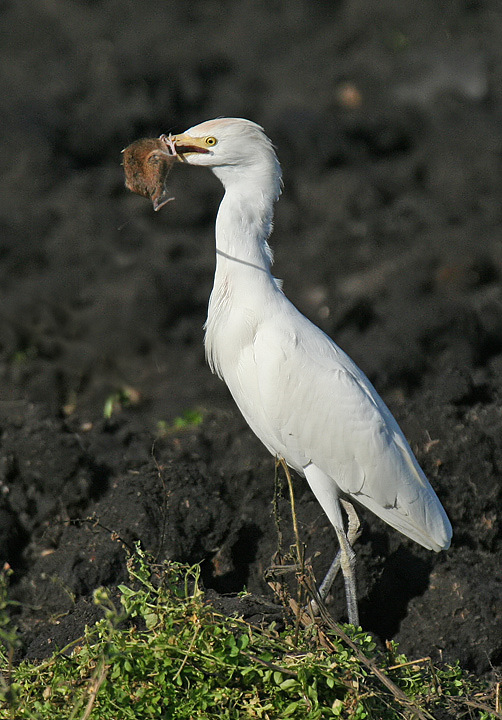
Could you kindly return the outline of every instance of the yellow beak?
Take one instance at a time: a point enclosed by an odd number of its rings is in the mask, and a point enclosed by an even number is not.
[[[205,144],[205,138],[195,137],[185,134],[178,134],[180,135],[161,136],[161,139],[168,144],[171,148],[176,150],[176,154],[181,162],[184,160],[183,156],[190,153],[208,153],[209,151]]]

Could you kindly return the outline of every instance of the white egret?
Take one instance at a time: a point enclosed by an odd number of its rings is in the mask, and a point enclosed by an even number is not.
[[[223,118],[202,123],[177,136],[162,136],[167,151],[188,164],[209,167],[221,182],[225,191],[216,219],[216,269],[205,328],[205,349],[210,368],[226,383],[236,403],[252,430],[273,455],[284,458],[288,465],[306,479],[337,533],[346,592],[349,623],[358,624],[354,571],[355,556],[344,528],[340,500],[345,498],[362,504],[397,530],[428,549],[438,551],[450,547],[451,525],[441,504],[418,463],[396,421],[363,372],[326,334],[308,320],[285,296],[278,281],[271,274],[272,254],[267,241],[272,228],[273,207],[281,191],[281,169],[271,142],[258,125],[245,119]],[[324,595],[330,589],[323,585]]]

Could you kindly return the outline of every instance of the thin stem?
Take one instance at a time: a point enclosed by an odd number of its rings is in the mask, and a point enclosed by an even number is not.
[[[282,457],[278,459],[278,464],[282,465],[286,476],[289,492],[293,525],[297,554],[297,558],[300,568],[303,573],[303,565],[304,557],[303,546],[300,540],[297,518],[293,485],[291,475],[288,467],[284,459]]]
[[[284,458],[281,457],[276,459],[276,468],[280,464],[283,468],[285,473],[288,485],[290,498],[291,510],[296,547],[298,569],[297,570],[297,579],[300,580],[305,575],[304,554],[304,547],[300,540],[299,530],[298,526],[294,493],[292,478],[288,467]],[[297,581],[297,597],[298,607],[301,608],[303,604],[303,594],[304,586],[302,581]],[[301,612],[296,615],[295,630],[295,644],[297,644],[300,630]]]
[[[273,513],[278,539],[278,553],[281,558],[283,554],[283,535],[281,525],[279,502],[280,497],[282,497],[282,490],[280,478],[278,470],[279,468],[279,462],[276,458],[275,467],[274,484],[273,507]]]

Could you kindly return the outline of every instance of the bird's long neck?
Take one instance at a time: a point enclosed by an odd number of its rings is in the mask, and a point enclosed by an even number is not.
[[[225,273],[237,278],[242,275],[249,276],[251,270],[270,276],[272,254],[267,242],[272,228],[273,210],[274,204],[280,194],[281,182],[281,170],[275,154],[271,146],[267,146],[262,155],[255,158],[252,167],[243,168],[228,166],[212,169],[225,188],[225,193],[218,212],[216,223],[216,240],[217,264],[215,282]]]
[[[271,273],[272,253],[267,242],[272,227],[273,207],[280,191],[280,170],[278,165],[266,168],[268,172],[256,173],[241,179],[226,176],[220,177],[225,187],[225,194],[219,208],[216,223],[216,269],[213,288],[209,304],[205,338],[206,354],[211,367],[220,377],[224,376],[222,349],[233,343],[237,346],[246,341],[239,335],[226,330],[233,312],[244,313],[247,319],[258,316],[269,308],[269,300],[281,291]],[[238,321],[241,332],[247,332],[250,328]]]
[[[216,221],[216,268],[215,283],[225,275],[229,275],[237,281],[240,277],[248,278],[256,273],[269,275],[272,261],[272,254],[267,241],[272,227],[274,196],[270,194],[244,187],[240,185],[227,188],[219,209]]]

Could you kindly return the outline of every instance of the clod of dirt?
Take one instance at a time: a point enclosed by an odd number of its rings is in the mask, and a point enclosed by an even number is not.
[[[123,150],[124,157],[123,162],[126,188],[133,192],[151,200],[156,211],[175,198],[170,197],[166,186],[166,182],[172,165],[175,161],[175,156],[170,155],[164,142],[159,138],[143,138],[132,143]]]

